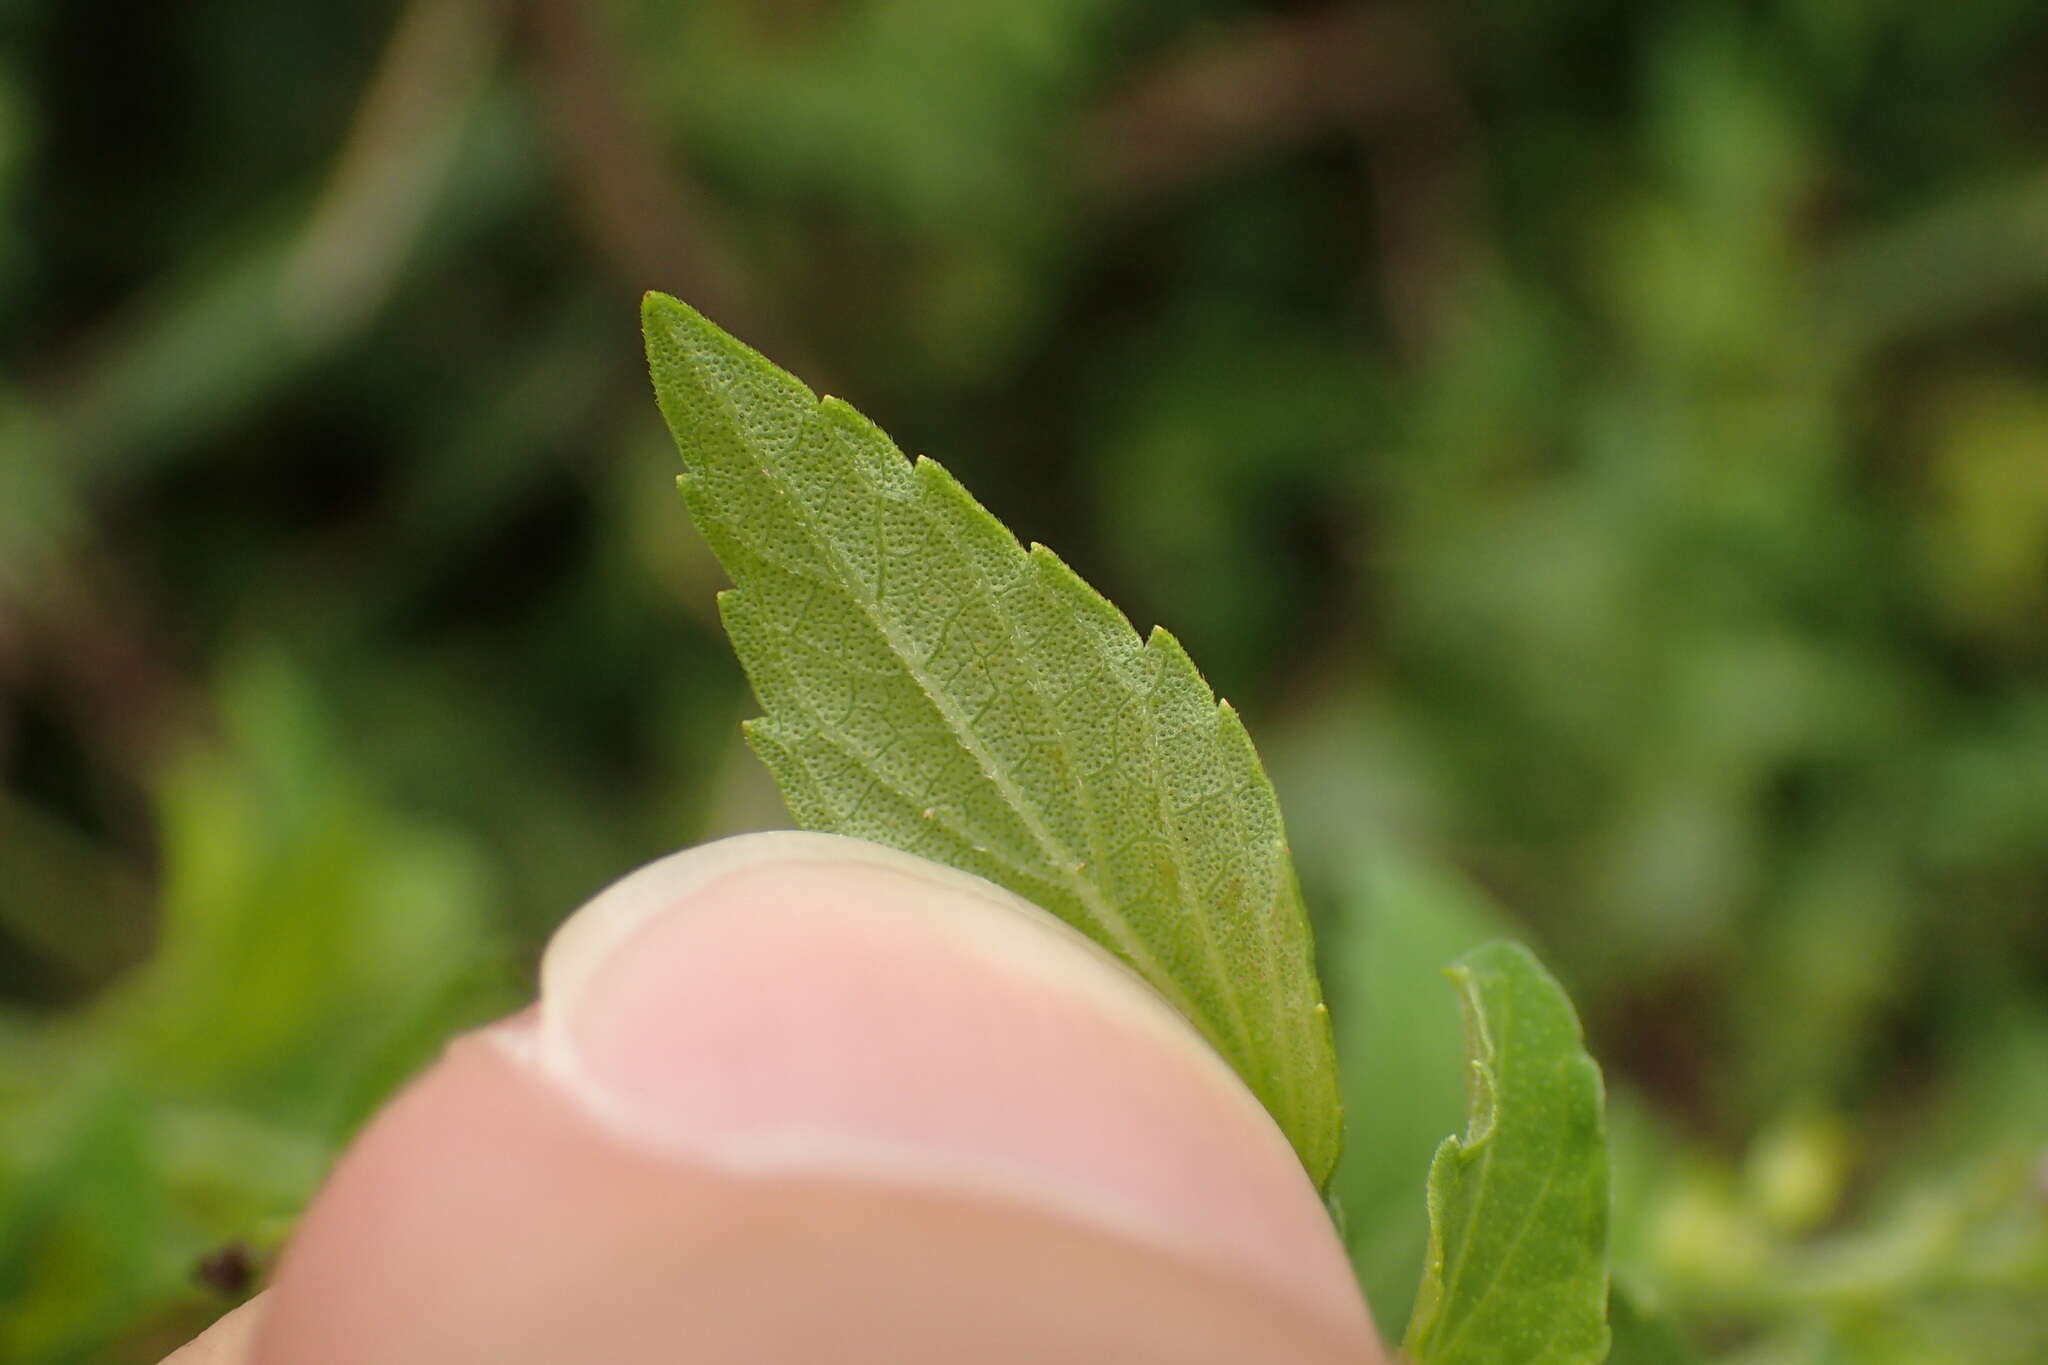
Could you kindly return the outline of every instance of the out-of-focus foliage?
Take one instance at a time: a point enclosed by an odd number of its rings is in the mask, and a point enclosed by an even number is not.
[[[143,1360],[222,1304],[189,1271],[230,1240],[267,1252],[352,1122],[445,1032],[506,1004],[545,929],[605,880],[667,847],[780,818],[735,729],[751,707],[709,609],[720,576],[678,508],[632,325],[639,290],[670,289],[950,467],[1023,537],[1049,542],[1141,623],[1166,622],[1245,715],[1280,786],[1350,1050],[1350,1234],[1390,1336],[1419,1270],[1427,1150],[1460,1122],[1458,1087],[1399,1053],[1409,1036],[1456,1039],[1455,1006],[1434,973],[1490,917],[1539,942],[1578,1002],[1615,1097],[1618,1275],[1655,1342],[1664,1319],[1709,1356],[1765,1362],[2032,1361],[2048,1354],[2041,1156],[2048,1129],[2048,404],[2048,17],[2031,3],[1419,4],[873,0],[413,0],[308,6],[221,0],[139,7],[0,2],[0,1359]]]
[[[503,933],[491,919],[492,874],[477,843],[392,808],[362,787],[304,678],[276,659],[225,660],[214,689],[221,739],[163,762],[154,801],[162,874],[156,951],[91,1001],[28,1031],[14,1018],[0,1038],[0,1085],[10,1121],[0,1140],[0,1296],[0,1359],[29,1361],[87,1359],[109,1334],[162,1311],[201,1323],[196,1306],[170,1298],[206,1255],[259,1258],[289,1225],[340,1140],[453,1029],[516,1001]]]

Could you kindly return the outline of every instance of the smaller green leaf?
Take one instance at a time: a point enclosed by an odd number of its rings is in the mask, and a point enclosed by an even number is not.
[[[1332,1009],[1346,1110],[1371,1115],[1370,1141],[1349,1145],[1332,1184],[1349,1213],[1348,1250],[1382,1330],[1400,1336],[1428,1244],[1429,1214],[1418,1194],[1444,1135],[1457,1128],[1465,1111],[1464,1040],[1458,1001],[1442,988],[1441,966],[1502,935],[1508,921],[1486,895],[1447,868],[1388,844],[1361,853],[1337,896],[1328,956],[1334,972]]]
[[[1526,948],[1506,940],[1481,946],[1447,969],[1461,996],[1466,1025],[1470,1088],[1467,1133],[1445,1139],[1431,1166],[1428,1189],[1431,1226],[1428,1260],[1403,1350],[1419,1365],[1597,1365],[1609,1351],[1607,1246],[1608,1172],[1601,1073],[1584,1049],[1580,1027],[1566,994]]]

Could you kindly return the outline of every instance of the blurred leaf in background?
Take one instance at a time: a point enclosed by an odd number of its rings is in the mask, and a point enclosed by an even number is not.
[[[89,1008],[39,1032],[0,1033],[0,1079],[11,1117],[0,1154],[0,1292],[14,1307],[0,1321],[0,1355],[19,1360],[90,1360],[133,1324],[164,1313],[203,1323],[207,1309],[193,1272],[208,1252],[250,1239],[272,1249],[344,1136],[451,1032],[512,1005],[518,976],[491,918],[491,868],[474,844],[381,805],[351,770],[306,678],[279,656],[233,660],[217,689],[226,736],[169,762],[155,807],[163,846],[164,882],[156,952]]]
[[[619,872],[684,842],[786,819],[735,737],[752,706],[711,614],[719,572],[682,517],[631,323],[641,290],[669,290],[951,469],[1024,538],[1049,542],[1139,623],[1174,629],[1268,754],[1321,933],[1355,1119],[1342,1172],[1359,1268],[1384,1318],[1413,1291],[1428,1146],[1454,1129],[1455,1010],[1436,969],[1496,922],[1540,945],[1579,1006],[1612,1091],[1618,1283],[1708,1359],[1841,1365],[2041,1359],[2048,1321],[2038,1169],[2048,1124],[2048,255],[2048,15],[2024,0],[1673,5],[863,0],[402,0],[303,7],[211,0],[148,8],[0,1],[0,1357],[146,1361],[215,1306],[187,1278],[194,1258],[233,1240],[269,1249],[340,1140],[444,1031],[508,1004],[552,923]]]

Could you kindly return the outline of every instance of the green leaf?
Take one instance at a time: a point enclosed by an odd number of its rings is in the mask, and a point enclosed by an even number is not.
[[[1312,943],[1274,794],[1236,712],[1216,699],[1176,640],[1162,629],[1142,641],[1123,615],[1042,545],[1025,548],[935,462],[908,462],[882,431],[847,404],[812,392],[678,300],[652,293],[644,305],[645,340],[659,403],[685,460],[681,486],[693,518],[736,585],[719,599],[728,632],[766,712],[747,732],[801,825],[877,841],[981,875],[1054,912],[1116,953],[1186,1014],[1232,1063],[1277,1120],[1318,1186],[1326,1181],[1339,1149],[1341,1114],[1330,1024],[1314,969]]]
[[[1486,895],[1450,869],[1378,843],[1360,853],[1336,890],[1334,932],[1322,941],[1347,1110],[1372,1115],[1371,1140],[1349,1142],[1332,1184],[1349,1213],[1348,1249],[1380,1328],[1392,1337],[1401,1334],[1429,1236],[1428,1212],[1419,1194],[1443,1135],[1457,1128],[1465,1111],[1464,1045],[1458,1000],[1442,987],[1441,966],[1503,933],[1508,921]]]
[[[1470,1084],[1467,1133],[1445,1139],[1431,1166],[1428,1191],[1431,1225],[1428,1261],[1403,1350],[1419,1365],[1598,1365],[1609,1349],[1607,1248],[1608,1176],[1601,1075],[1583,1047],[1579,1024],[1563,990],[1525,947],[1504,940],[1479,947],[1449,969],[1465,1012]]]

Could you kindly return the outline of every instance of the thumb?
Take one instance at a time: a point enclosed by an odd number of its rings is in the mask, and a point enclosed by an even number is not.
[[[263,1305],[250,1358],[261,1365],[383,1362],[751,1361],[1378,1361],[1383,1359],[1340,1246],[1286,1139],[1230,1070],[1158,996],[1105,953],[1043,912],[978,879],[856,840],[784,833],[736,838],[669,857],[624,879],[577,913],[548,947],[537,1008],[460,1041],[369,1127],[306,1216]]]

